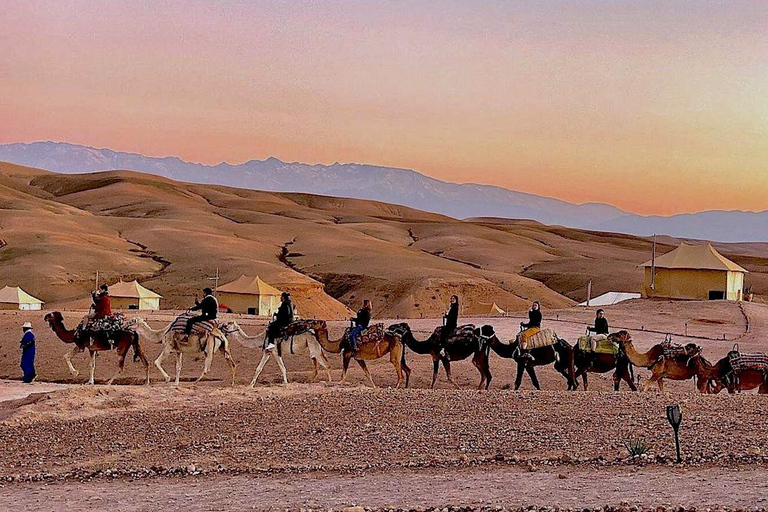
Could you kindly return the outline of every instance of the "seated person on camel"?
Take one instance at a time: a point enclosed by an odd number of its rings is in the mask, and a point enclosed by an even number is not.
[[[371,310],[372,308],[370,300],[366,299],[363,302],[363,306],[357,313],[356,317],[350,319],[354,325],[349,334],[350,348],[353,353],[357,351],[357,337],[369,326],[371,318]]]
[[[294,321],[294,317],[295,309],[292,303],[289,292],[282,292],[280,298],[281,303],[278,309],[273,315],[273,319],[270,323],[267,329],[267,339],[264,349],[269,350],[275,348],[275,339],[282,337],[285,329]]]
[[[541,329],[542,317],[540,303],[536,300],[532,305],[528,312],[529,322],[520,322],[521,332],[519,337],[520,341],[519,350],[520,348],[521,357],[525,357],[529,358],[533,361],[534,359],[524,344],[525,336],[528,331],[534,329]]]
[[[191,333],[195,323],[206,321],[214,320],[217,318],[218,308],[218,301],[213,295],[213,291],[209,288],[205,288],[203,291],[204,296],[201,301],[195,300],[195,306],[189,308],[189,311],[201,311],[200,315],[190,318],[187,322],[185,333],[187,336]]]

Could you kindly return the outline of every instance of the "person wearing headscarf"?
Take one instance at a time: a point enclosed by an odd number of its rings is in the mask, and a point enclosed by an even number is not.
[[[25,322],[22,327],[23,335],[20,344],[22,354],[20,366],[23,372],[23,375],[22,379],[24,383],[30,383],[34,381],[36,377],[35,365],[34,365],[36,349],[35,342],[35,337],[32,326],[30,322]]]

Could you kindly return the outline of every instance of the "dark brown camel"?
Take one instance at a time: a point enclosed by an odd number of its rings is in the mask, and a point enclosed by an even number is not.
[[[477,328],[471,324],[459,326],[445,342],[445,356],[440,355],[440,332],[439,328],[434,331],[430,337],[425,340],[418,340],[414,337],[410,327],[406,322],[390,325],[387,329],[400,335],[405,346],[418,354],[424,355],[429,354],[433,361],[433,371],[431,388],[434,388],[438,373],[440,361],[443,365],[449,382],[458,388],[461,388],[452,378],[450,362],[463,360],[471,356],[473,363],[480,373],[481,377],[478,389],[488,389],[492,378],[489,366],[487,345],[490,340],[496,337],[492,326],[488,325]]]
[[[686,352],[689,357],[689,364],[693,367],[697,377],[697,388],[700,393],[718,393],[725,387],[724,383],[731,368],[728,357],[723,358],[713,365],[701,355],[701,347],[691,343],[686,346]]]
[[[603,374],[614,370],[613,377],[614,390],[619,391],[621,381],[625,381],[632,391],[638,391],[633,381],[634,377],[633,366],[622,349],[620,347],[617,354],[599,353],[592,354],[592,353],[582,350],[577,343],[574,349],[574,362],[576,370],[575,379],[582,378],[584,390],[588,391],[588,381],[587,374],[592,373]],[[618,340],[614,342],[618,344]]]
[[[501,357],[515,360],[517,364],[517,369],[514,389],[518,390],[522,384],[523,373],[527,372],[535,388],[540,391],[540,386],[534,367],[539,366],[545,366],[554,363],[554,368],[567,379],[568,390],[575,390],[579,387],[575,377],[574,360],[574,349],[567,341],[560,339],[553,345],[526,350],[530,357],[521,354],[518,340],[508,343],[502,343],[498,338],[489,341],[490,348]]]
[[[97,352],[116,350],[119,357],[119,369],[109,380],[107,384],[111,385],[116,378],[124,371],[125,359],[129,348],[134,347],[134,360],[140,359],[146,370],[146,383],[150,384],[149,369],[149,362],[144,352],[137,333],[132,331],[124,330],[117,331],[110,337],[101,332],[69,330],[64,326],[63,317],[60,312],[56,311],[45,315],[44,319],[49,325],[54,333],[65,343],[73,343],[74,347],[64,356],[70,371],[74,377],[79,374],[72,364],[71,359],[73,355],[88,349],[91,359],[89,384],[94,384],[95,365]]]

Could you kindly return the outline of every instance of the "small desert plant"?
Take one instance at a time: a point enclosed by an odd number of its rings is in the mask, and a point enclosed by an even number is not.
[[[640,456],[646,453],[649,448],[645,440],[641,438],[631,439],[624,441],[624,446],[627,450],[630,456],[635,457]]]

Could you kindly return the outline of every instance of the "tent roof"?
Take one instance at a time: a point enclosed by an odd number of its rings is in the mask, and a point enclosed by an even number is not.
[[[258,295],[280,295],[281,291],[277,289],[261,280],[258,276],[254,277],[242,275],[239,278],[231,282],[218,287],[217,291],[221,292]]]
[[[701,245],[693,245],[681,243],[679,247],[670,252],[656,258],[655,263],[655,268],[678,269],[716,270],[742,272],[747,273],[745,269],[724,257],[713,248],[711,244]],[[652,261],[649,261],[642,265],[647,268],[652,266]]]
[[[114,284],[109,286],[109,295],[113,297],[124,298],[136,298],[140,299],[155,298],[162,298],[162,296],[144,287],[135,280],[130,282],[124,282],[121,280]]]
[[[43,304],[43,301],[32,296],[19,287],[15,287],[5,286],[0,292],[0,303],[23,304]]]
[[[615,292],[608,292],[589,300],[589,306],[606,306],[616,304],[627,300],[636,299],[641,297],[641,293]],[[587,306],[587,302],[583,302],[578,305],[581,306]]]
[[[480,314],[503,314],[506,312],[500,308],[496,303],[485,303],[479,302],[471,308],[471,314],[475,315]]]

